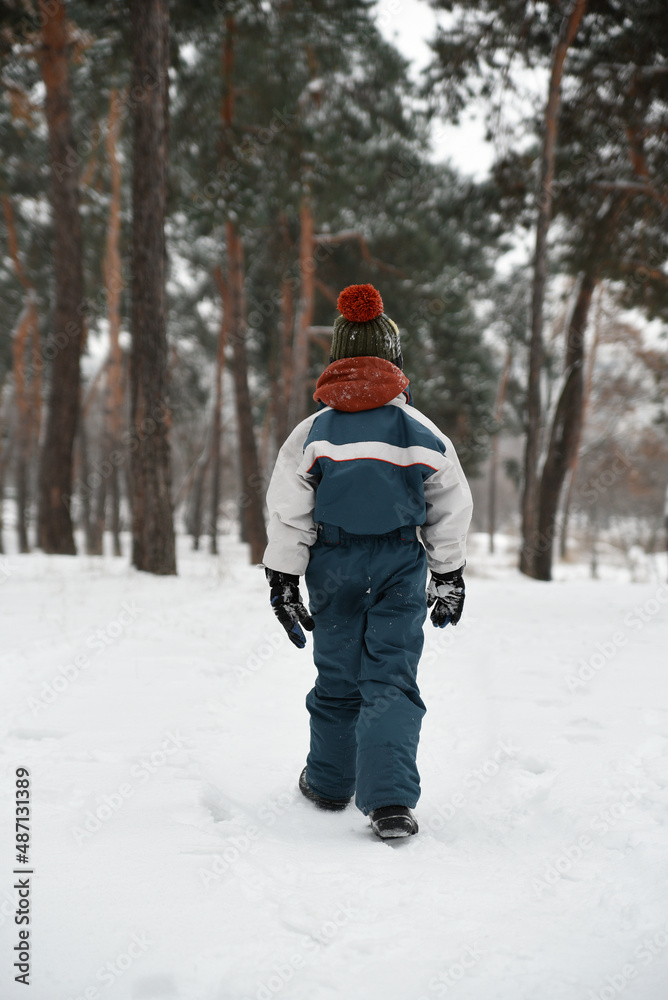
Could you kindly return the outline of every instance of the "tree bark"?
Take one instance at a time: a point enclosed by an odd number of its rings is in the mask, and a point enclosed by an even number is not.
[[[79,474],[78,481],[82,487],[79,492],[80,508],[78,523],[78,528],[83,531],[86,554],[90,553],[91,539],[91,499],[92,491],[90,487],[90,465],[88,453],[88,445],[87,430],[83,410],[81,410],[77,438],[78,444]]]
[[[3,211],[7,228],[7,241],[15,273],[25,292],[25,303],[12,338],[14,397],[16,415],[15,426],[15,484],[18,546],[21,553],[29,553],[28,528],[28,511],[30,500],[29,478],[33,448],[39,437],[41,402],[41,389],[39,329],[36,305],[36,293],[32,283],[24,271],[19,252],[12,202],[5,194],[2,198]],[[27,355],[32,352],[32,373],[29,379]]]
[[[120,252],[121,208],[121,167],[115,150],[120,129],[120,115],[121,101],[117,90],[113,89],[111,93],[106,145],[111,174],[111,195],[106,250],[103,270],[106,288],[110,346],[107,374],[106,417],[106,448],[109,456],[120,450],[123,402],[122,355],[119,338],[121,323],[120,305],[123,282]],[[112,460],[109,487],[109,497],[111,502],[110,523],[112,534],[114,555],[120,556],[122,552],[120,537],[120,488],[118,462]]]
[[[92,506],[90,526],[90,541],[88,554],[93,555],[104,555],[104,533],[106,517],[107,484],[107,480],[104,476],[100,476],[100,481],[95,491]]]
[[[577,451],[582,421],[584,370],[584,336],[591,302],[597,279],[595,271],[591,269],[583,273],[567,334],[566,377],[556,408],[549,444],[540,482],[538,520],[538,538],[534,554],[533,573],[534,578],[547,581],[552,578],[552,563],[553,545],[556,533],[556,515],[561,491],[565,477]]]
[[[29,553],[28,528],[28,514],[27,510],[29,501],[28,480],[31,446],[31,419],[26,370],[26,354],[32,327],[37,323],[34,301],[30,297],[19,319],[13,338],[12,349],[13,357],[12,362],[16,418],[15,425],[15,459],[14,472],[16,495],[18,548],[21,553]]]
[[[3,379],[0,383],[0,554],[4,554],[5,550],[4,545],[4,504],[5,482],[5,472],[7,460],[7,451],[4,446],[4,441],[3,437],[4,429],[4,406],[3,408],[5,383]]]
[[[601,283],[597,297],[597,303],[593,338],[589,352],[589,357],[582,401],[582,414],[575,451],[569,470],[569,480],[567,492],[563,506],[559,545],[560,557],[565,558],[567,549],[568,529],[571,505],[579,466],[580,448],[591,392],[598,347],[600,341],[603,285]]]
[[[233,222],[227,220],[228,281],[230,305],[230,335],[233,347],[233,372],[239,441],[241,470],[243,487],[240,499],[240,507],[243,512],[247,540],[250,546],[250,558],[252,564],[260,563],[267,543],[263,509],[264,485],[259,470],[257,447],[254,430],[252,407],[248,383],[248,368],[246,346],[243,249],[240,237]]]
[[[493,555],[495,550],[494,539],[496,528],[496,507],[498,460],[500,426],[492,438],[489,475],[488,522],[489,542],[489,552]],[[504,406],[512,361],[512,348],[509,344],[507,352],[506,359],[498,389],[494,417],[495,421],[499,426],[502,420]]]
[[[520,558],[520,570],[528,576],[535,576],[534,564],[538,546],[537,530],[538,516],[538,464],[542,413],[541,406],[540,377],[543,360],[543,344],[542,339],[544,303],[547,271],[547,239],[552,207],[552,188],[558,119],[561,97],[561,82],[566,54],[576,35],[587,6],[587,0],[575,0],[570,12],[563,20],[552,56],[551,72],[544,121],[544,137],[540,168],[532,298],[527,399],[527,431],[524,461],[524,487],[522,501],[522,548]]]
[[[220,291],[223,307],[217,350],[214,393],[214,401],[212,417],[211,451],[210,455],[212,468],[211,481],[211,513],[210,536],[210,554],[218,555],[217,536],[220,495],[221,459],[221,429],[222,383],[225,361],[225,353],[229,332],[231,305],[228,288],[220,268],[215,268],[215,277]]]
[[[5,471],[8,457],[4,446],[3,435],[3,397],[4,383],[0,387],[0,554],[5,554],[4,541],[4,506],[5,484]]]
[[[277,379],[274,384],[276,398],[274,403],[276,444],[276,449],[280,448],[289,434],[288,416],[290,405],[290,395],[293,377],[292,375],[293,339],[295,316],[293,281],[287,269],[281,279],[280,294],[279,348],[277,363]],[[286,217],[282,216],[281,222],[287,251],[290,243]]]
[[[7,428],[7,437],[3,441],[4,424],[11,412],[8,407],[4,407],[4,393],[6,382],[1,382],[0,387],[0,554],[4,554],[4,502],[6,473],[12,462],[15,436],[10,422]]]
[[[131,358],[131,423],[132,563],[138,569],[157,574],[175,574],[176,565],[171,488],[171,464],[169,438],[170,414],[168,402],[168,378],[165,293],[165,240],[164,229],[166,194],[167,146],[167,89],[169,17],[167,0],[132,0],[133,74],[134,116],[133,129],[133,216],[131,314],[132,353]]]
[[[98,474],[99,479],[90,494],[86,552],[90,555],[103,555],[103,549],[107,491],[107,477],[101,470]],[[103,470],[106,459],[103,454],[101,466]]]
[[[75,145],[71,116],[64,0],[40,0],[39,7],[43,22],[41,68],[46,91],[45,107],[48,132],[51,175],[51,207],[54,235],[53,246],[55,298],[49,343],[51,362],[46,431],[40,460],[39,489],[38,540],[46,553],[72,554],[76,552],[70,510],[73,469],[73,448],[77,426],[80,389],[80,356],[84,339],[82,246],[77,169],[67,159]]]
[[[665,550],[668,555],[668,486],[666,492],[664,503],[664,521],[665,543]],[[1,526],[1,520],[0,522],[0,528]]]
[[[206,473],[210,464],[211,452],[210,442],[211,432],[211,425],[207,429],[206,439],[202,450],[197,460],[196,467],[192,482],[192,486],[188,497],[187,530],[192,538],[192,549],[198,552],[200,539],[202,532],[202,515],[204,484]]]
[[[300,293],[292,358],[291,374],[292,378],[289,404],[289,427],[292,428],[306,416],[307,408],[307,380],[309,356],[309,336],[308,332],[313,320],[315,300],[315,290],[314,223],[312,197],[308,183],[305,183],[300,206],[300,238],[299,257]]]
[[[103,541],[107,488],[106,479],[107,449],[108,439],[107,435],[109,398],[108,376],[109,358],[107,358],[95,376],[81,404],[78,432],[79,436],[79,448],[83,488],[81,492],[82,508],[82,522],[85,538],[85,550],[87,555],[103,555]],[[97,396],[101,383],[104,387],[101,395],[102,417],[101,440],[97,442],[99,449],[100,459],[95,468],[91,470],[91,443],[89,439],[87,419],[90,408]]]
[[[239,500],[240,522],[243,539],[249,542],[251,564],[260,563],[266,546],[266,531],[263,512],[264,488],[259,468],[248,379],[248,366],[246,346],[246,311],[245,306],[243,245],[234,220],[228,218],[226,222],[227,274],[223,285],[227,288],[228,307],[228,330],[232,343],[233,373],[241,471],[243,486]],[[234,41],[236,26],[234,17],[227,17],[222,51],[223,97],[221,108],[222,142],[223,158],[226,154],[234,117],[235,92],[234,87]]]

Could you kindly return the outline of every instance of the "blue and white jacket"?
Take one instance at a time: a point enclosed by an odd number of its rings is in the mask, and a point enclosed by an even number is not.
[[[451,441],[423,414],[410,404],[406,388],[409,382],[398,367],[378,357],[347,358],[330,364],[318,381],[315,398],[326,405],[297,425],[280,450],[267,493],[269,514],[268,541],[263,560],[266,567],[298,576],[306,571],[319,522],[330,523],[354,534],[384,534],[399,527],[413,525],[426,550],[429,566],[434,572],[448,572],[464,565],[466,557],[465,543],[473,509],[470,490]]]

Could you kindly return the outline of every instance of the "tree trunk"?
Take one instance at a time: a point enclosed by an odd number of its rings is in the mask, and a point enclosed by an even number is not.
[[[292,379],[289,404],[289,428],[291,429],[305,417],[307,412],[307,380],[309,356],[309,329],[313,321],[315,297],[314,223],[312,197],[309,186],[305,183],[300,206],[300,237],[299,258],[300,292],[291,368]]]
[[[226,223],[227,258],[227,275],[221,287],[226,289],[229,308],[223,308],[229,317],[227,328],[232,342],[234,387],[242,481],[243,485],[239,501],[242,536],[250,545],[251,564],[260,563],[266,546],[266,532],[263,509],[264,493],[262,478],[259,473],[257,446],[254,433],[252,408],[248,383],[248,367],[246,347],[246,313],[245,306],[243,245],[235,223],[229,217]],[[234,17],[227,17],[222,54],[222,63],[224,90],[221,111],[223,158],[225,157],[234,116],[234,39],[236,28]]]
[[[580,447],[591,393],[598,346],[600,341],[601,327],[603,286],[601,283],[598,294],[593,339],[590,349],[582,405],[582,416],[574,456],[571,464],[568,487],[563,507],[559,546],[560,556],[564,560],[567,550],[568,528],[571,505],[579,466]]]
[[[570,12],[563,20],[553,53],[547,103],[544,118],[544,135],[537,203],[538,209],[534,258],[527,400],[527,431],[524,462],[524,488],[522,500],[522,548],[520,558],[520,570],[531,577],[535,575],[534,563],[538,547],[537,529],[538,517],[538,466],[541,426],[541,406],[540,377],[543,360],[542,328],[547,269],[547,239],[552,207],[552,188],[557,127],[561,96],[561,82],[566,54],[576,35],[587,5],[587,0],[575,0]]]
[[[79,499],[81,504],[78,528],[83,531],[84,536],[86,553],[90,553],[91,541],[91,499],[92,491],[90,485],[90,466],[88,448],[87,430],[82,407],[80,411],[80,418],[78,430],[79,475],[78,480],[82,487],[79,494]]]
[[[199,551],[199,543],[202,531],[202,516],[204,484],[206,473],[210,463],[211,451],[210,443],[211,427],[207,429],[206,441],[198,459],[192,486],[188,500],[187,529],[192,538],[192,547],[194,551]]]
[[[38,537],[40,546],[47,553],[72,554],[76,553],[70,510],[73,470],[73,449],[77,426],[80,391],[80,356],[84,340],[82,246],[77,169],[69,163],[68,155],[75,146],[70,109],[70,97],[67,58],[67,41],[64,0],[40,0],[39,7],[43,24],[42,35],[41,68],[46,91],[45,106],[48,131],[51,172],[51,208],[54,234],[53,247],[55,298],[49,344],[51,360],[47,423],[39,470],[39,496]]]
[[[113,551],[113,556],[122,556],[122,549],[120,535],[121,524],[120,511],[121,494],[120,485],[120,476],[118,467],[115,463],[110,478],[109,488],[110,490],[110,529],[112,537]]]
[[[288,417],[290,406],[290,393],[293,379],[292,368],[293,347],[292,346],[295,318],[293,283],[286,264],[286,269],[281,280],[280,297],[279,346],[277,362],[277,379],[274,383],[275,400],[274,404],[276,444],[276,449],[280,448],[289,434]],[[286,248],[289,252],[290,241],[287,221],[284,215],[281,220]]]
[[[14,386],[15,418],[15,453],[14,474],[16,495],[18,548],[21,553],[29,552],[27,525],[28,487],[28,476],[31,436],[31,419],[26,370],[26,353],[32,328],[36,323],[36,313],[33,300],[30,298],[20,316],[12,342],[12,363]]]
[[[512,348],[509,344],[504,367],[498,389],[494,418],[496,423],[499,427],[492,437],[489,476],[488,526],[489,538],[489,552],[493,555],[495,550],[494,539],[496,528],[496,507],[499,437],[505,399],[512,361]]]
[[[598,569],[599,565],[598,543],[599,533],[598,503],[596,501],[591,508],[589,515],[590,560],[590,577],[596,581],[599,577]]]
[[[4,529],[4,503],[5,481],[6,453],[4,446],[3,434],[4,430],[3,421],[4,411],[3,413],[4,379],[0,383],[0,555],[5,553],[3,537]]]
[[[217,536],[220,497],[221,455],[221,428],[222,382],[225,360],[225,350],[228,338],[231,307],[228,288],[220,268],[216,268],[215,277],[219,287],[223,305],[223,311],[218,339],[212,420],[211,449],[210,455],[212,468],[211,488],[210,554],[218,555]]]
[[[7,457],[4,446],[3,437],[3,422],[2,401],[4,385],[0,386],[0,554],[5,554],[4,541],[4,506],[5,484],[5,472]]]
[[[7,228],[7,242],[15,273],[25,292],[25,304],[12,339],[14,396],[16,414],[15,433],[17,450],[15,466],[15,488],[17,507],[17,528],[19,551],[26,554],[29,550],[28,531],[28,510],[30,502],[29,478],[33,449],[39,438],[41,415],[41,368],[39,328],[36,306],[36,292],[23,267],[20,257],[12,203],[10,197],[5,194],[2,198],[3,211]],[[32,354],[32,371],[30,381],[28,375],[27,355],[30,350]]]
[[[171,483],[165,290],[165,239],[164,232],[167,156],[167,90],[169,14],[167,0],[132,0],[133,70],[133,94],[142,94],[134,103],[133,142],[133,212],[131,322],[132,344],[131,367],[131,421],[132,563],[136,568],[157,574],[175,574],[176,566]]]
[[[4,545],[4,505],[6,470],[10,466],[13,456],[14,436],[10,430],[6,445],[3,438],[5,413],[4,404],[4,399],[5,381],[0,382],[0,554],[4,554],[5,550]]]
[[[557,404],[551,432],[548,450],[542,472],[539,494],[538,529],[538,540],[534,556],[533,575],[535,579],[551,580],[553,544],[556,534],[555,523],[560,494],[566,474],[577,451],[582,420],[584,355],[584,336],[589,311],[596,282],[596,273],[592,270],[584,271],[568,329],[566,360],[566,378]]]
[[[262,474],[267,470],[270,463],[269,457],[272,434],[272,428],[275,419],[274,406],[274,399],[270,393],[267,402],[265,413],[260,432],[259,453],[259,467]]]
[[[246,346],[243,249],[239,235],[233,222],[229,219],[226,224],[228,263],[228,282],[230,305],[230,335],[233,347],[234,381],[242,479],[243,487],[240,499],[240,506],[243,511],[247,538],[250,548],[251,564],[260,563],[267,543],[263,509],[264,494],[263,481],[259,471],[258,458],[253,422],[253,416],[248,381],[248,368]]]
[[[85,541],[85,551],[87,555],[100,555],[102,541],[98,525],[100,505],[104,511],[106,488],[104,482],[104,470],[106,462],[103,448],[101,448],[101,461],[91,469],[91,452],[87,421],[90,408],[95,401],[101,384],[105,383],[102,399],[103,417],[102,424],[103,442],[107,415],[106,410],[108,394],[105,377],[109,362],[107,357],[93,378],[84,396],[79,408],[78,440],[79,450],[79,473],[81,512],[78,526],[83,530]]]
[[[103,555],[103,550],[107,489],[107,477],[100,472],[99,480],[91,494],[91,501],[89,515],[87,542],[87,555]]]
[[[664,503],[664,521],[665,543],[665,549],[668,556],[668,486],[666,492]],[[0,529],[1,527],[1,519],[0,521]]]
[[[120,452],[123,401],[122,356],[119,338],[121,322],[120,306],[123,286],[122,267],[119,247],[121,223],[121,170],[116,151],[116,146],[120,128],[121,100],[115,88],[111,93],[106,145],[111,174],[111,196],[105,259],[103,269],[106,288],[110,346],[107,374],[107,391],[106,448],[110,456]],[[120,538],[120,490],[118,462],[113,460],[108,492],[111,504],[110,519],[114,555],[118,556],[122,554]]]

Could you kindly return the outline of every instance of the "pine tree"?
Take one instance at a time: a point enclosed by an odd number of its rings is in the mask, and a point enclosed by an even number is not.
[[[558,228],[554,265],[579,277],[565,348],[566,374],[553,421],[542,471],[537,465],[539,367],[536,336],[532,353],[524,495],[524,541],[522,569],[542,579],[550,579],[556,510],[563,481],[575,456],[582,413],[584,333],[594,285],[604,275],[620,280],[625,302],[644,303],[650,312],[665,308],[666,283],[659,264],[666,258],[657,235],[664,221],[666,204],[661,198],[660,134],[665,126],[665,97],[668,24],[656,0],[646,0],[632,19],[623,8],[591,0],[584,12],[574,3],[564,15],[545,7],[494,0],[481,0],[464,8],[456,4],[456,24],[436,40],[437,58],[430,77],[430,88],[456,119],[474,93],[489,100],[506,86],[513,87],[513,73],[499,71],[499,56],[510,62],[515,56],[528,65],[547,64],[548,43],[563,16],[564,42],[568,40],[568,27],[583,13],[565,63],[569,83],[561,111],[549,197],[552,218],[563,218],[566,224]],[[512,151],[495,165],[494,176],[499,192],[501,209],[508,220],[530,220],[538,148],[527,151]],[[528,118],[525,127],[544,139],[550,131],[541,120]],[[534,284],[533,332],[538,330],[540,291]],[[650,264],[632,252],[640,243]],[[543,236],[547,212],[542,211]]]
[[[53,249],[55,295],[50,342],[51,360],[46,431],[40,459],[39,484],[39,544],[46,553],[72,554],[76,553],[70,510],[72,483],[72,455],[79,411],[80,369],[79,363],[84,337],[84,296],[81,227],[79,209],[78,170],[68,163],[68,154],[74,146],[67,58],[67,29],[64,0],[56,0],[55,5],[40,0],[40,12],[43,20],[41,66],[46,92],[46,116],[49,134],[49,152],[51,176],[51,203],[54,236]]]
[[[132,404],[131,426],[134,446],[131,462],[133,566],[159,575],[176,573],[175,546],[172,512],[165,298],[165,250],[164,233],[167,159],[168,9],[166,0],[132,0],[133,45],[133,93],[141,93],[134,106],[133,152],[132,333],[131,378]]]

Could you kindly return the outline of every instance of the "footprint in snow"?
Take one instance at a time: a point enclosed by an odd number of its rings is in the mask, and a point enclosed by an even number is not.
[[[52,729],[24,728],[18,728],[10,731],[7,736],[18,739],[32,741],[37,741],[47,739],[61,739],[68,735],[68,732]]]
[[[132,1000],[163,1000],[167,1000],[178,995],[174,979],[171,975],[160,974],[149,976],[144,976],[134,982],[132,992]]]
[[[549,766],[546,762],[535,757],[525,757],[517,760],[517,764],[521,770],[527,771],[535,775],[541,775],[550,770]]]
[[[203,787],[200,797],[200,802],[203,807],[208,810],[215,822],[224,822],[233,819],[233,810],[231,802],[217,786],[209,784]]]

